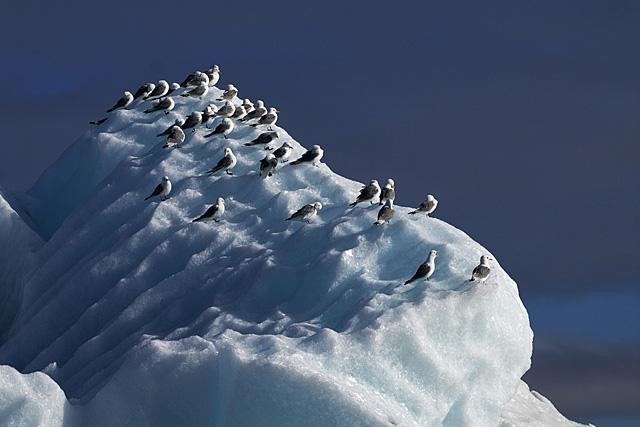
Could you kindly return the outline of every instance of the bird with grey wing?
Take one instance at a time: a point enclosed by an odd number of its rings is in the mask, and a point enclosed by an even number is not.
[[[224,153],[224,157],[218,161],[218,162],[211,170],[207,172],[207,175],[213,175],[219,171],[223,170],[229,175],[234,175],[231,171],[237,163],[237,159],[236,157],[230,148],[225,148]]]
[[[493,260],[492,256],[487,256],[483,255],[480,259],[480,264],[474,268],[470,281],[475,281],[484,282],[488,277],[491,271],[489,265],[489,261]]]
[[[394,215],[395,211],[393,207],[393,201],[390,199],[389,198],[378,212],[377,220],[373,223],[376,225],[380,225],[388,223]]]
[[[419,213],[425,213],[429,217],[435,210],[438,204],[438,202],[433,195],[429,194],[424,201],[420,204],[418,208],[411,212],[408,213],[412,215]]]
[[[272,130],[272,126],[277,122],[278,118],[278,111],[275,107],[271,107],[266,114],[261,117],[256,123],[251,125],[251,126],[255,127],[259,125],[266,125],[268,130]]]
[[[301,208],[291,215],[286,221],[301,221],[305,222],[310,223],[312,218],[317,215],[318,211],[322,209],[322,204],[319,202],[314,202],[316,203],[306,205]]]
[[[163,148],[180,148],[181,144],[185,141],[185,134],[183,130],[178,126],[174,125],[171,130],[167,137],[167,141]]]
[[[165,136],[170,134],[172,131],[172,127],[177,126],[181,127],[185,124],[185,120],[181,118],[177,118],[176,120],[175,118],[174,124],[170,126],[164,131],[157,135],[157,137]]]
[[[249,100],[251,99],[246,98],[245,100],[244,98],[242,105],[244,108],[247,114],[248,114],[255,110],[254,104]]]
[[[381,189],[380,200],[379,204],[382,205],[388,200],[394,201],[395,199],[395,183],[393,179],[388,179],[387,184]]]
[[[269,132],[261,133],[258,137],[253,140],[249,142],[244,144],[246,146],[263,145],[267,145],[272,141],[278,138],[278,133],[274,131]]]
[[[272,152],[274,156],[279,162],[283,163],[287,163],[290,155],[293,149],[293,148],[288,142],[284,142],[279,148]]]
[[[269,153],[260,162],[260,168],[259,172],[260,176],[264,179],[273,175],[277,166],[278,161],[273,154]]]
[[[204,135],[205,139],[206,138],[217,135],[223,135],[225,139],[228,139],[228,135],[233,131],[235,125],[232,120],[228,118],[224,118],[216,127],[211,133]]]
[[[149,93],[146,97],[146,99],[162,98],[168,94],[170,88],[168,82],[164,80],[160,80],[153,91]]]
[[[175,82],[171,84],[168,91],[167,91],[166,95],[168,95],[172,93],[181,88],[180,84],[179,84]]]
[[[220,70],[218,65],[213,65],[212,67],[205,72],[209,80],[209,86],[215,86],[219,80],[220,76]]]
[[[319,145],[314,145],[311,149],[305,152],[301,157],[294,161],[289,164],[292,165],[297,165],[306,163],[310,163],[319,168],[318,162],[319,163],[323,156],[324,152]]]
[[[225,203],[224,198],[220,197],[217,199],[217,203],[208,208],[204,213],[197,218],[192,221],[193,222],[209,221],[211,220],[218,223],[220,219],[225,212]]]
[[[238,93],[238,89],[232,84],[228,84],[227,89],[228,90],[225,90],[220,98],[217,98],[218,101],[225,100],[231,101],[232,100],[236,97]]]
[[[202,124],[208,127],[208,123],[213,119],[215,118],[217,112],[217,108],[215,105],[209,104],[202,112]]]
[[[232,117],[233,118],[240,121],[241,120],[247,115],[245,114],[247,114],[244,106],[241,105],[237,107]]]
[[[134,96],[128,91],[125,91],[123,95],[116,103],[113,107],[109,108],[106,112],[111,112],[117,109],[124,108],[125,108],[130,105],[133,100],[134,100]]]
[[[149,95],[155,88],[155,84],[153,83],[145,83],[134,93],[133,97],[134,101],[136,99],[143,98],[143,99]]]
[[[167,176],[164,176],[160,184],[158,184],[154,190],[149,196],[144,199],[145,201],[155,197],[160,197],[160,200],[163,201],[167,199],[170,192],[171,192],[172,186],[171,182]]]
[[[226,101],[224,105],[218,109],[216,115],[220,117],[231,117],[235,113],[236,109],[235,105],[229,101]]]
[[[196,131],[196,127],[200,125],[202,122],[202,113],[198,111],[195,111],[190,114],[186,119],[181,128],[184,130],[192,128],[192,133]]]
[[[358,196],[354,202],[349,205],[353,207],[360,203],[368,201],[372,204],[374,203],[374,199],[380,195],[381,191],[378,181],[374,179],[372,180],[360,190],[360,192]]]
[[[208,93],[209,87],[207,83],[202,82],[202,83],[197,86],[186,92],[181,94],[182,97],[197,97],[201,98],[203,97]]]
[[[152,107],[143,111],[148,114],[159,111],[164,111],[167,115],[175,106],[175,101],[170,97],[166,97],[168,98],[163,98],[156,102]]]
[[[259,119],[266,114],[267,114],[267,110],[262,100],[257,100],[255,105],[254,110],[248,113],[242,121],[246,121],[245,122],[256,119]]]
[[[424,279],[429,280],[433,274],[435,270],[435,261],[437,254],[437,250],[431,250],[426,261],[420,265],[418,269],[412,277],[404,283],[406,285],[420,279]]]

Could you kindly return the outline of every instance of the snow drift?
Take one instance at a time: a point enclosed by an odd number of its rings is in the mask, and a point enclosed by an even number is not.
[[[0,374],[0,417],[22,425],[77,426],[204,426],[309,425],[496,426],[518,415],[517,425],[536,424],[535,416],[526,421],[527,396],[520,379],[531,363],[532,333],[516,285],[495,261],[490,279],[482,285],[467,282],[471,270],[486,250],[462,232],[438,219],[407,215],[409,209],[398,206],[395,217],[388,226],[374,226],[377,207],[348,207],[362,185],[333,173],[325,163],[321,167],[281,165],[274,176],[262,181],[258,176],[258,164],[267,152],[261,147],[244,147],[263,130],[238,123],[229,138],[203,138],[204,130],[189,132],[182,149],[163,150],[164,139],[155,137],[175,120],[216,101],[221,92],[214,87],[202,101],[175,96],[176,108],[169,114],[143,114],[148,102],[112,113],[106,123],[85,133],[41,178],[21,200],[39,233],[49,240],[38,252],[39,262],[28,274],[18,315],[0,353]],[[439,251],[433,278],[401,286],[432,249]],[[239,156],[234,175],[202,176],[219,159],[227,146]],[[317,200],[325,206],[311,224],[284,222],[292,211]],[[220,196],[225,198],[227,211],[220,223],[191,223]],[[143,201],[165,174],[173,181],[173,191],[166,202]],[[290,141],[296,157],[305,150],[281,128],[275,127],[280,137],[271,146]],[[516,402],[507,413],[504,406],[516,395]],[[569,423],[558,414],[557,425]],[[327,163],[335,153],[326,153]]]

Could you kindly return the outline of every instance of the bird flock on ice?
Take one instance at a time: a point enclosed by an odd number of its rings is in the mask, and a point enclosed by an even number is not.
[[[202,112],[194,111],[184,119],[176,119],[173,125],[156,136],[166,138],[165,149],[180,148],[186,137],[185,130],[194,134],[199,126],[207,127],[216,118],[222,118],[212,132],[205,134],[205,138],[221,136],[227,139],[236,126],[245,125],[256,127],[263,126],[266,131],[244,146],[263,146],[270,151],[259,163],[259,176],[265,180],[274,174],[279,165],[287,163],[291,165],[312,165],[318,167],[325,151],[316,144],[296,160],[288,162],[293,148],[287,141],[274,151],[267,145],[278,138],[278,133],[272,129],[278,119],[278,110],[273,107],[267,108],[261,99],[254,103],[249,99],[243,99],[239,105],[234,102],[239,92],[233,84],[229,84],[217,101],[224,102],[220,107],[210,103]],[[163,112],[167,115],[175,106],[175,101],[169,96],[179,91],[181,97],[203,98],[220,79],[220,67],[215,65],[205,72],[195,71],[187,76],[181,84],[160,80],[157,84],[145,83],[133,94],[128,91],[106,112],[110,113],[119,109],[125,109],[135,102],[153,102],[143,113]],[[395,182],[390,178],[382,189],[375,178],[363,187],[351,207],[368,202],[373,205],[376,200],[380,207],[375,225],[387,224],[394,217]],[[222,172],[232,175],[238,159],[230,148],[225,148],[224,155],[206,174],[211,175]],[[421,279],[429,280],[435,270],[436,250],[430,250],[426,260],[418,268],[414,275],[404,283],[405,285]],[[320,201],[302,206],[285,220],[309,222],[322,208]],[[219,196],[218,201],[192,222],[211,221],[218,222],[225,212],[225,200]],[[490,274],[489,261],[494,259],[484,254],[479,263],[472,271],[470,281],[484,282]],[[172,184],[168,177],[164,176],[159,184],[145,200],[154,199],[165,201],[171,192]],[[435,210],[439,201],[430,193],[423,202],[409,214],[425,214],[428,218]],[[107,118],[89,122],[94,125],[101,125]]]

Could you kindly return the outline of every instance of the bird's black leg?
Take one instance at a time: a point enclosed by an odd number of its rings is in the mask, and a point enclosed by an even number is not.
[[[226,174],[230,175],[234,175],[233,174],[231,171],[227,170],[226,169]]]
[[[227,135],[225,134],[223,134],[224,138],[227,139],[228,139]]]

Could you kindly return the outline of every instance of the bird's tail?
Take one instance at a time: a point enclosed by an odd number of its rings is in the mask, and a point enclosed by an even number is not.
[[[251,124],[253,125],[249,125],[252,127],[255,127],[259,124]]]
[[[152,111],[156,111],[153,109],[146,109],[148,110],[144,110],[144,113],[148,114],[154,112]]]
[[[410,279],[406,281],[405,280],[404,285],[406,285],[412,283],[413,281],[414,280]]]
[[[190,95],[188,93],[184,93],[179,96],[185,97],[187,97]]]
[[[144,199],[145,201],[150,199],[152,196],[149,196]]]
[[[358,201],[356,201],[350,204],[348,205],[351,207],[355,207],[358,203]]]
[[[469,282],[471,282],[475,281],[475,277],[474,279],[473,277],[469,279]]]
[[[253,142],[249,142],[244,144],[246,146],[250,146],[257,145],[257,144]]]
[[[411,215],[413,215],[417,213],[417,211],[413,211],[408,213]]]
[[[298,160],[291,162],[290,165],[297,165],[301,163],[299,160]]]
[[[374,222],[374,225],[382,225],[383,223],[382,221],[378,220]]]
[[[191,222],[194,223],[202,221],[202,217],[199,217],[195,219]]]
[[[115,107],[111,107],[113,108],[109,108],[109,109],[105,111],[107,112],[109,112],[107,113],[111,112],[115,110]]]
[[[293,219],[293,215],[288,218],[284,220],[286,221],[289,221]]]

